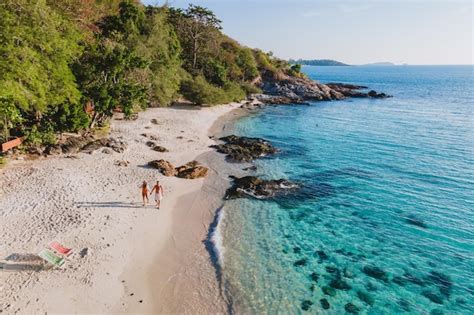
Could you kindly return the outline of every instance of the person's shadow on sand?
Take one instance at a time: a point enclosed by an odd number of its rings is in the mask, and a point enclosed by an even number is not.
[[[81,208],[82,207],[90,207],[109,208],[143,208],[143,207],[142,203],[138,202],[76,202],[76,205]]]

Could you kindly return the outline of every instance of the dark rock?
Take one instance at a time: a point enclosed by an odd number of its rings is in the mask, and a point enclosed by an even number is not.
[[[312,281],[317,282],[318,282],[319,276],[316,272],[312,272],[314,273],[311,273],[310,277]]]
[[[61,146],[59,145],[48,145],[43,152],[48,155],[52,155],[61,154],[62,152]]]
[[[293,250],[293,252],[297,254],[301,253],[301,248],[299,247],[294,247]]]
[[[431,271],[428,276],[428,280],[437,285],[440,291],[440,293],[448,297],[450,296],[453,284],[449,276],[446,275],[442,273],[435,271]]]
[[[127,147],[127,145],[124,141],[113,138],[104,138],[95,140],[89,142],[81,148],[81,151],[89,154],[103,147],[105,147],[109,148],[118,153],[123,153]],[[63,150],[64,152],[64,147]]]
[[[455,300],[457,304],[464,305],[468,302],[463,298],[461,297],[457,297],[459,298],[455,298],[457,299]]]
[[[326,266],[325,269],[327,272],[332,274],[338,272],[339,270],[334,266]]]
[[[251,197],[259,199],[264,199],[271,198],[279,194],[283,193],[288,192],[297,188],[297,185],[293,183],[283,179],[275,180],[263,180],[259,178],[252,176],[246,176],[241,178],[237,178],[233,176],[230,177],[233,179],[233,186],[226,190],[225,199],[233,199],[247,197]]]
[[[157,119],[152,119],[149,121],[153,124],[158,125],[159,124]]]
[[[177,172],[173,165],[169,162],[165,160],[161,159],[159,160],[155,160],[148,163],[148,165],[159,170],[163,175],[168,176],[174,176],[178,173]]]
[[[180,178],[192,179],[201,178],[207,176],[209,169],[205,167],[200,165],[197,161],[192,161],[188,163],[175,169],[177,173],[176,176]]]
[[[400,276],[395,276],[394,278],[393,276],[392,282],[396,283],[396,284],[401,286],[405,286],[407,281],[404,277]]]
[[[218,139],[226,143],[210,146],[216,148],[218,152],[226,154],[228,158],[234,161],[243,162],[247,162],[265,156],[276,153],[277,149],[271,145],[268,141],[258,138],[241,137],[232,135]]]
[[[156,143],[152,141],[147,141],[146,144],[148,147],[153,148],[156,146]]]
[[[310,289],[311,292],[314,292],[316,287],[314,284],[311,284]]]
[[[339,279],[335,279],[331,281],[329,285],[333,288],[335,289],[342,290],[349,290],[352,288],[348,283],[343,280]]]
[[[345,308],[346,312],[353,314],[357,314],[360,310],[357,306],[351,303],[347,303],[344,308]]]
[[[307,260],[308,259],[304,258],[302,259],[301,259],[295,262],[294,263],[293,265],[298,267],[299,266],[305,266],[307,264]]]
[[[422,295],[427,298],[433,302],[437,304],[443,304],[443,298],[438,294],[431,291],[426,291],[428,290],[420,292]]]
[[[105,154],[111,154],[114,152],[109,148],[103,148],[101,152]]]
[[[367,304],[371,306],[374,304],[374,300],[368,293],[361,291],[357,291],[357,295],[360,300]]]
[[[324,299],[320,299],[320,303],[322,307],[322,308],[326,310],[330,308],[330,304],[327,299],[323,298]]]
[[[246,171],[255,171],[257,170],[257,166],[251,166],[249,167],[244,168],[241,170]]]
[[[309,300],[306,300],[301,303],[301,309],[305,311],[308,311],[313,304],[314,303]]]
[[[410,224],[413,225],[424,228],[428,228],[426,224],[421,220],[413,216],[409,216],[405,218],[405,221]]]
[[[335,289],[329,286],[323,286],[322,289],[323,293],[326,295],[333,297],[337,294],[336,293]]]
[[[438,309],[434,309],[430,311],[430,315],[444,315],[444,312],[442,310]]]
[[[316,251],[317,256],[318,255],[320,262],[325,260],[329,259],[329,257],[324,251],[320,250]]]
[[[410,312],[410,302],[405,299],[399,299],[397,303],[404,311],[409,312]]]
[[[367,275],[373,278],[387,282],[388,280],[388,276],[386,272],[380,268],[375,266],[369,265],[367,265],[363,267],[362,271]]]
[[[153,150],[159,152],[169,152],[169,150],[164,147],[157,145],[153,147]]]

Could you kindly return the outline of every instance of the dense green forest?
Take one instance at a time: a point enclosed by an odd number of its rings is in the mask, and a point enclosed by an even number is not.
[[[1,141],[13,136],[24,136],[32,144],[54,143],[57,135],[62,132],[79,132],[104,124],[117,108],[128,115],[150,106],[168,106],[177,100],[184,98],[198,105],[210,105],[242,100],[247,94],[259,92],[258,85],[262,78],[277,78],[284,73],[293,74],[299,71],[299,67],[290,67],[288,63],[260,50],[245,47],[222,33],[220,20],[207,8],[191,5],[185,10],[164,6],[160,7],[144,6],[139,1],[69,0],[3,0],[0,6],[0,114]]]

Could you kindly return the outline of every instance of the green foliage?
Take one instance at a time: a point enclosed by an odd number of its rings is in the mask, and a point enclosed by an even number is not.
[[[0,156],[0,168],[5,167],[7,164],[7,159],[2,156]]]
[[[223,88],[220,88],[209,83],[206,80],[203,76],[197,76],[196,78],[183,81],[181,88],[181,93],[189,100],[199,105],[213,105],[227,103],[235,101],[239,101],[245,98],[245,93],[237,84],[229,82],[230,83],[225,84]]]
[[[9,138],[9,130],[16,125],[21,123],[23,119],[19,110],[15,105],[13,97],[0,97],[0,126],[4,133],[0,137],[1,142],[7,141]]]
[[[45,0],[37,0],[33,6],[28,0],[5,0],[0,7],[0,56],[0,97],[7,97],[12,98],[15,104],[24,111],[43,113],[50,107],[60,106],[61,104],[78,102],[80,95],[69,65],[80,52],[79,40],[80,36],[75,26],[47,6]]]
[[[53,143],[57,132],[78,131],[95,126],[105,125],[115,109],[120,107],[127,117],[136,111],[149,106],[167,106],[182,95],[197,104],[211,105],[241,100],[248,94],[262,92],[251,83],[260,76],[302,75],[298,68],[290,69],[287,63],[261,51],[244,47],[221,32],[221,21],[207,8],[191,5],[186,10],[163,7],[145,7],[135,0],[110,1],[94,0],[35,0],[33,4],[28,0],[4,0],[0,6],[0,110],[0,125],[4,138],[8,138],[10,132],[16,135],[26,135],[29,142],[34,144]],[[84,110],[84,104],[90,102],[95,107],[91,118]]]
[[[262,93],[262,90],[256,86],[252,84],[245,82],[242,84],[241,85],[242,89],[244,90],[247,95],[254,94],[258,94]]]
[[[32,145],[51,144],[56,143],[56,135],[54,131],[54,126],[49,123],[43,124],[39,126],[35,125],[30,129],[26,133],[26,142]]]

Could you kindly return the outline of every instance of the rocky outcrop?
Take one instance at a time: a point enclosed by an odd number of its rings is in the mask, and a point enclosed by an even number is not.
[[[159,160],[155,160],[148,163],[148,165],[159,170],[163,175],[168,176],[175,176],[177,173],[174,166],[169,162],[165,160],[161,159]]]
[[[218,139],[224,142],[224,144],[213,145],[210,147],[216,148],[218,152],[223,153],[227,155],[228,159],[235,161],[242,162],[247,162],[265,156],[276,153],[277,149],[271,145],[268,141],[258,138],[241,137],[232,135]]]
[[[205,167],[200,165],[197,161],[192,161],[188,163],[175,169],[177,173],[176,177],[190,179],[201,178],[207,176],[209,169]]]
[[[47,155],[64,154],[73,154],[78,152],[91,153],[99,149],[104,148],[108,148],[116,152],[121,153],[127,148],[127,144],[123,141],[115,138],[107,138],[95,139],[90,136],[70,136],[60,141],[58,144],[49,145],[44,149],[43,153]]]
[[[91,153],[98,149],[105,147],[109,148],[118,153],[123,153],[127,147],[127,145],[124,141],[114,138],[101,138],[103,139],[98,139],[90,142],[83,147],[82,146],[81,151],[87,153]]]
[[[148,165],[159,170],[162,174],[169,177],[174,176],[181,178],[189,179],[193,179],[200,178],[207,176],[209,169],[201,165],[196,161],[192,161],[184,165],[175,168],[171,162],[162,159],[160,160],[155,160],[148,163]]]
[[[266,199],[274,197],[279,194],[286,193],[297,188],[299,186],[285,179],[271,180],[265,180],[252,176],[247,176],[240,178],[232,176],[231,177],[233,180],[233,185],[227,190],[225,195],[225,199],[235,199],[239,198],[250,197],[260,199]]]
[[[293,77],[286,75],[279,79],[265,78],[261,83],[261,88],[264,94],[256,94],[252,96],[259,101],[266,104],[303,104],[309,101],[319,101],[340,100],[349,97],[382,98],[391,97],[384,93],[379,93],[375,91],[363,92],[368,87],[349,84],[337,83],[333,83],[323,84],[316,81],[305,78]]]

